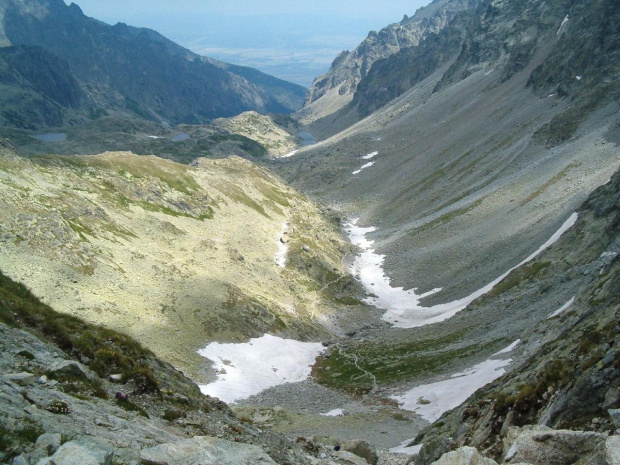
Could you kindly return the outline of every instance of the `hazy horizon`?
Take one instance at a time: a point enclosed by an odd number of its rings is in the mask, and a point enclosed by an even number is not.
[[[195,0],[184,1],[182,9],[173,0],[105,0],[75,0],[85,14],[110,24],[123,22],[133,26],[151,28],[196,53],[231,63],[255,68],[279,78],[309,87],[313,79],[327,71],[332,61],[342,50],[355,48],[372,30],[378,30],[392,23],[400,21],[405,13],[410,17],[420,7],[428,4],[431,0],[389,0],[379,3],[373,0],[342,0],[338,2],[317,0],[300,8],[290,1],[278,0],[259,2],[252,0],[231,0],[225,3]]]

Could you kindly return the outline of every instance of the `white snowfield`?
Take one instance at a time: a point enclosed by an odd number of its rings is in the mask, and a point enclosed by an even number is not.
[[[277,265],[283,269],[286,265],[286,261],[288,250],[288,244],[281,241],[281,239],[288,230],[289,223],[285,222],[282,224],[282,228],[281,233],[277,236],[278,250],[274,255],[274,260]]]
[[[246,343],[238,343],[222,344],[215,342],[210,343],[207,347],[198,351],[200,355],[213,361],[218,374],[218,380],[212,383],[200,386],[201,393],[215,397],[227,403],[233,403],[238,400],[247,398],[271,387],[283,384],[303,381],[310,375],[312,366],[317,358],[325,349],[321,343],[311,343],[281,338],[267,334],[259,338],[252,339]]]
[[[278,158],[288,158],[293,156],[300,150],[298,149],[296,150],[294,150]]]
[[[328,412],[319,414],[322,416],[334,417],[338,416],[342,416],[344,415],[344,411],[342,408],[339,408],[331,410]]]
[[[415,438],[404,440],[399,446],[389,449],[390,452],[398,454],[415,455],[419,453],[423,445],[424,444],[420,444],[413,446],[407,447],[408,444],[412,442]]]
[[[367,234],[377,229],[373,227],[364,228],[356,226],[358,219],[354,219],[346,225],[346,230],[352,243],[359,246],[363,252],[357,256],[351,268],[353,275],[357,277],[368,292],[375,296],[364,299],[366,302],[384,310],[383,320],[387,321],[399,328],[413,328],[443,321],[453,316],[479,297],[489,292],[512,271],[516,268],[530,261],[559,239],[561,235],[575,223],[578,217],[578,213],[573,213],[557,231],[541,246],[527,258],[482,288],[467,296],[454,301],[427,307],[420,305],[420,299],[439,292],[442,288],[436,288],[420,295],[416,294],[417,288],[406,290],[401,287],[390,287],[390,278],[386,276],[382,267],[385,256],[377,254],[372,247],[374,241],[366,239]]]
[[[355,175],[359,173],[363,170],[373,165],[376,162],[370,162],[361,166],[360,169],[353,171],[352,174]]]
[[[562,30],[563,26],[569,21],[569,15],[567,14],[563,20],[556,34],[557,35],[559,35]]]
[[[516,340],[509,346],[493,355],[489,359],[462,372],[454,374],[448,379],[433,383],[418,386],[400,395],[390,397],[400,402],[402,409],[416,412],[431,423],[440,418],[442,414],[459,406],[471,395],[477,390],[501,376],[505,372],[504,368],[511,363],[512,359],[499,360],[492,357],[512,351],[520,341]]]
[[[563,312],[567,309],[574,303],[575,297],[573,297],[568,301],[561,307],[557,310],[550,314],[546,319],[550,319],[557,316]]]
[[[366,160],[371,159],[378,155],[378,152],[376,151],[373,152],[367,155],[363,156],[362,155],[362,159]]]

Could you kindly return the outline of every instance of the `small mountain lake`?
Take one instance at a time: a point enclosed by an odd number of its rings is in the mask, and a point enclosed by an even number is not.
[[[66,138],[66,134],[64,133],[46,133],[42,134],[38,134],[30,136],[41,141],[46,142],[60,142],[65,140]]]

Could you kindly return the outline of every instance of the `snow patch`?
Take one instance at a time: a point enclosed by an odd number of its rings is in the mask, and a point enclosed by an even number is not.
[[[508,353],[512,351],[520,344],[521,340],[522,339],[518,339],[505,348],[492,355],[493,356],[502,355],[500,354]]]
[[[579,82],[582,78],[582,76],[578,75],[574,77],[576,78],[574,79],[577,79]]]
[[[352,274],[359,280],[372,297],[367,297],[364,301],[386,311],[382,319],[391,323],[396,327],[403,328],[412,328],[443,321],[453,316],[479,297],[487,293],[516,268],[530,261],[559,239],[561,235],[575,223],[578,217],[578,213],[573,213],[557,231],[546,242],[527,258],[484,287],[465,297],[454,301],[427,307],[420,305],[420,299],[441,291],[440,287],[419,295],[416,292],[417,288],[406,290],[401,287],[391,287],[390,278],[386,276],[382,267],[385,257],[376,253],[372,247],[374,241],[366,239],[366,234],[377,230],[373,227],[364,228],[356,226],[358,219],[354,219],[346,225],[346,230],[352,243],[358,246],[363,250],[355,259],[351,269]]]
[[[423,445],[424,444],[420,444],[413,446],[408,447],[408,444],[412,442],[416,438],[411,438],[413,439],[408,439],[402,442],[399,446],[389,449],[390,452],[398,454],[415,455],[419,453]]]
[[[147,138],[156,139],[165,139],[165,137],[158,136],[152,135],[147,135]]]
[[[353,171],[352,174],[355,175],[359,173],[363,170],[373,165],[376,162],[370,162],[361,166],[360,169]]]
[[[362,159],[366,160],[371,159],[377,155],[379,154],[377,153],[379,152],[375,151],[371,153],[362,157]]]
[[[288,158],[293,156],[300,150],[298,149],[296,150],[294,150],[278,158]]]
[[[559,35],[563,27],[569,20],[569,15],[567,14],[563,20],[556,34],[557,35]]]
[[[217,381],[212,383],[200,386],[201,392],[206,395],[216,397],[227,403],[233,403],[237,400],[247,398],[271,387],[283,384],[303,381],[311,374],[311,367],[315,360],[325,349],[320,343],[311,343],[281,338],[266,334],[259,338],[252,339],[246,343],[224,343],[212,342],[203,349],[199,350],[198,354],[213,361],[215,369],[219,372]]]
[[[277,240],[278,246],[278,251],[274,255],[274,260],[276,264],[280,267],[284,268],[286,265],[286,261],[288,250],[288,243],[283,243],[281,239],[284,236],[288,229],[289,224],[285,221],[282,225],[282,230],[278,236]]]
[[[574,303],[575,297],[573,297],[561,307],[548,316],[547,319],[550,319],[556,316],[557,316],[563,312],[567,309]]]
[[[342,416],[344,415],[344,411],[342,408],[339,408],[331,410],[328,412],[319,414],[322,416],[334,417],[338,416]]]
[[[440,418],[442,414],[459,406],[477,390],[501,376],[505,372],[504,368],[511,363],[513,359],[497,360],[491,358],[462,372],[454,374],[448,379],[433,383],[418,386],[400,395],[390,397],[400,403],[403,409],[415,412],[431,423]],[[511,344],[497,354],[508,352],[513,349],[516,344]],[[423,403],[418,402],[420,398],[426,399]]]

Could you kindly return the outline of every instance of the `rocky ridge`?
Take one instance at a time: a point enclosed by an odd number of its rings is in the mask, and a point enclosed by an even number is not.
[[[304,88],[247,68],[233,66],[197,55],[149,29],[131,27],[121,23],[112,26],[85,16],[76,4],[67,5],[61,0],[8,0],[0,5],[2,42],[5,48],[0,55],[0,85],[3,109],[0,115],[1,126],[30,129],[80,124],[108,115],[132,116],[171,125],[204,123],[218,117],[229,117],[249,110],[277,113],[289,113],[298,109],[303,101]]]
[[[371,31],[366,39],[352,51],[344,51],[335,58],[328,72],[316,78],[307,94],[303,108],[296,115],[300,122],[307,124],[335,112],[351,101],[361,80],[367,76],[376,61],[386,58],[402,49],[416,46],[429,35],[437,33],[446,26],[459,11],[474,7],[477,2],[465,0],[435,0],[429,5],[420,9],[410,18],[405,15],[401,22],[389,25],[378,32]]]

